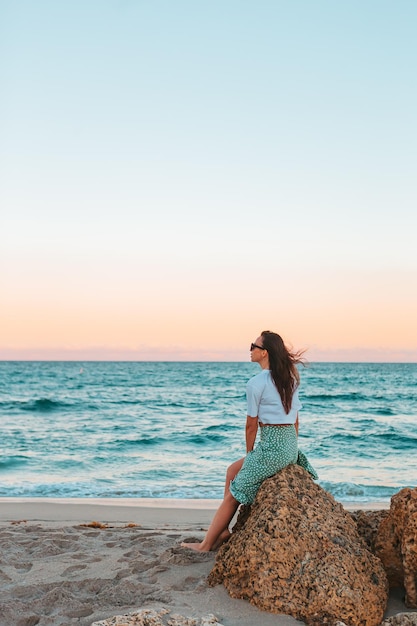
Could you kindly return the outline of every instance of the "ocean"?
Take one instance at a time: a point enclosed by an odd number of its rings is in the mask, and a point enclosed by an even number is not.
[[[0,497],[191,498],[221,498],[227,465],[245,454],[244,436],[246,416],[245,387],[248,379],[261,369],[254,363],[164,362],[55,362],[0,362]],[[385,502],[400,489],[417,484],[417,364],[379,363],[312,363],[306,368],[300,367],[301,380],[300,395],[303,406],[300,415],[299,445],[319,474],[318,483],[342,502]]]

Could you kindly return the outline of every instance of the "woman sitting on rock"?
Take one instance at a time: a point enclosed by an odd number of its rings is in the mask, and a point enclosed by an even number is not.
[[[299,378],[297,364],[303,363],[302,352],[292,352],[285,345],[279,334],[269,331],[263,331],[250,348],[251,361],[259,364],[263,371],[250,379],[247,384],[246,456],[234,462],[227,470],[224,498],[213,519],[202,543],[182,543],[182,546],[198,551],[207,551],[216,549],[231,536],[228,527],[237,509],[240,504],[252,504],[259,488],[264,480],[272,476],[288,465],[298,463],[316,479],[316,473],[303,453],[298,450],[298,412],[301,406],[298,394]],[[254,448],[258,427],[261,427],[259,443]]]

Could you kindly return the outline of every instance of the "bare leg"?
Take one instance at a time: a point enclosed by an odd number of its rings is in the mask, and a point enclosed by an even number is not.
[[[234,499],[229,490],[230,483],[235,477],[240,470],[244,461],[244,457],[230,465],[227,470],[226,475],[224,495],[224,499],[216,513],[211,523],[203,542],[199,543],[182,543],[183,546],[199,551],[207,551],[216,549],[230,537],[230,533],[228,526],[232,519],[239,505],[239,503]]]
[[[227,527],[219,536],[212,548],[212,550],[216,550],[222,545],[230,539],[232,533],[231,532]]]
[[[240,459],[231,464],[228,468],[226,474],[224,494],[224,498],[226,496],[229,490],[229,486],[231,481],[235,478],[237,474],[240,470],[243,464],[244,460],[245,457],[244,457]]]
[[[232,495],[229,490],[218,509],[212,521],[204,539],[201,543],[181,543],[182,546],[198,551],[210,551],[219,545],[219,540],[223,539],[223,542],[226,538],[226,532],[231,521],[239,505],[239,503]]]

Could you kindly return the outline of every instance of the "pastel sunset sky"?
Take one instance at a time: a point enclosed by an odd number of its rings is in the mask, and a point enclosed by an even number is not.
[[[0,166],[1,170],[0,213],[0,359],[248,360],[249,345],[263,329],[277,330],[294,347],[307,349],[308,360],[377,361],[417,361],[417,122],[417,2],[413,0],[68,0],[0,0]]]

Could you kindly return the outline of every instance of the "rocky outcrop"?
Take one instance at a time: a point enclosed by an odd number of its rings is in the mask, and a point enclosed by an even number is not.
[[[379,559],[372,554],[359,534],[354,520],[334,498],[313,481],[307,472],[298,466],[291,465],[263,483],[245,521],[240,520],[228,543],[219,550],[214,567],[207,580],[211,586],[222,582],[232,597],[246,599],[262,610],[291,615],[312,626],[331,624],[342,621],[349,626],[376,626],[381,623],[388,599],[388,586],[385,571]]]
[[[389,514],[381,520],[376,534],[374,546],[375,553],[381,560],[386,570],[389,582],[391,587],[403,585],[405,589],[405,605],[410,608],[417,608],[417,489],[404,488],[392,497]]]
[[[356,521],[359,533],[364,539],[373,553],[378,555],[382,562],[387,575],[389,586],[391,588],[404,586],[404,571],[401,553],[400,544],[396,536],[392,517],[389,510],[371,511],[359,510],[351,513],[352,517]]]
[[[392,497],[390,509],[386,511],[356,511],[351,514],[357,524],[359,532],[375,555],[381,560],[386,572],[390,588],[405,587],[405,603],[408,608],[417,608],[417,489],[404,488]]]

